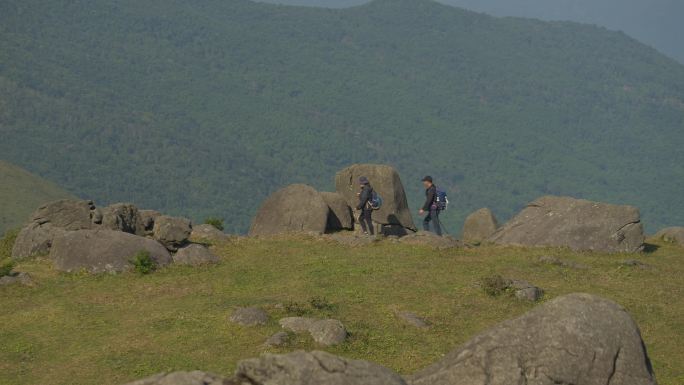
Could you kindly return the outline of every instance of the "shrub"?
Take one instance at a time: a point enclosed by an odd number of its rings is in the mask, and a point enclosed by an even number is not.
[[[6,261],[1,263],[0,264],[0,277],[11,275],[14,267],[14,262],[10,261]]]
[[[204,223],[212,226],[221,231],[225,230],[224,229],[224,221],[223,219],[215,218],[211,217],[213,218],[207,218]]]
[[[495,297],[500,295],[509,291],[510,285],[508,281],[499,275],[494,276],[486,277],[481,280],[481,286],[487,295]]]
[[[309,311],[306,306],[294,301],[289,301],[289,302],[285,304],[284,308],[288,315],[302,316],[308,313]]]
[[[156,261],[151,257],[149,251],[143,250],[136,254],[130,262],[134,266],[134,270],[139,274],[143,275],[151,273],[156,270],[157,266]]]
[[[311,307],[317,310],[324,311],[330,311],[334,310],[334,305],[327,300],[326,298],[322,297],[313,297],[309,300],[309,305],[310,303]]]

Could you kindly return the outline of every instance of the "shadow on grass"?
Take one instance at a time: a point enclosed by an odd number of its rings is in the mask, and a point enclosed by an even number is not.
[[[644,246],[643,252],[646,253],[653,253],[657,251],[661,246],[655,244],[649,243],[645,243]]]

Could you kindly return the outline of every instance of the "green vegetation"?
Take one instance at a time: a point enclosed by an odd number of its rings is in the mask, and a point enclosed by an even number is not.
[[[480,277],[499,275],[528,281],[545,289],[545,301],[572,292],[590,292],[612,299],[624,306],[639,324],[661,385],[678,385],[684,382],[684,351],[680,346],[684,335],[684,266],[681,262],[683,249],[664,244],[653,253],[636,256],[580,253],[554,249],[521,249],[489,247],[445,251],[381,242],[368,247],[348,248],[325,240],[284,238],[271,240],[241,240],[219,245],[214,249],[222,258],[221,264],[196,268],[172,266],[142,277],[132,273],[94,276],[56,273],[45,260],[20,261],[16,269],[30,273],[37,286],[0,287],[0,384],[117,384],[162,371],[196,369],[231,374],[238,360],[263,354],[262,342],[280,329],[277,319],[297,314],[340,319],[352,333],[349,341],[328,351],[348,357],[373,360],[404,373],[410,373],[439,359],[442,355],[492,325],[521,314],[536,306],[507,296],[490,297],[479,286]],[[259,306],[270,312],[272,319],[265,327],[243,328],[226,321],[233,309],[244,306]],[[428,319],[434,326],[426,330],[412,328],[395,317],[398,311],[412,311]],[[537,259],[545,254],[591,266],[589,270],[576,270],[540,263]],[[267,350],[277,352],[317,348],[309,336],[295,336],[286,346]],[[621,266],[622,259],[637,258],[650,265],[651,269]]]
[[[3,236],[0,240],[0,261],[12,258],[11,257],[11,252],[15,241],[18,234],[18,230],[8,230]]]
[[[32,212],[41,204],[56,200],[69,198],[74,196],[52,183],[16,166],[0,160],[0,235],[13,228],[18,227],[26,222]],[[4,142],[5,136],[0,118],[0,132],[4,138],[0,142]]]
[[[132,258],[130,262],[134,266],[134,271],[139,274],[144,275],[149,274],[153,272],[157,269],[157,265],[154,259],[152,259],[148,251],[143,250],[139,252]]]
[[[223,219],[215,218],[207,218],[204,223],[212,226],[218,230],[223,231],[224,229],[224,221]]]
[[[11,275],[14,267],[14,262],[10,261],[0,261],[0,277]]]
[[[339,10],[277,6],[241,0],[180,1],[28,0],[0,2],[0,153],[3,157],[100,204],[123,200],[171,214],[189,215],[197,221],[214,214],[226,219],[227,232],[244,232],[265,196],[286,184],[304,182],[324,191],[332,188],[334,172],[354,162],[388,163],[399,169],[414,209],[423,198],[419,178],[429,173],[449,192],[453,209],[441,217],[450,231],[456,233],[466,213],[489,206],[502,221],[542,194],[559,194],[640,206],[649,229],[684,223],[681,182],[684,178],[684,66],[623,34],[580,24],[490,17],[424,0],[377,0],[365,6]]]

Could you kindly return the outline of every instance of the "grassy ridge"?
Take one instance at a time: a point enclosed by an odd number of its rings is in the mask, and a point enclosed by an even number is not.
[[[0,160],[0,235],[4,234],[9,229],[17,227],[24,223],[35,209],[44,203],[55,200],[61,199],[72,198],[71,194],[53,183],[32,174],[25,170],[6,162]]]
[[[640,326],[661,385],[678,385],[684,381],[684,351],[679,343],[684,337],[684,280],[683,250],[668,246],[638,257],[653,269],[622,267],[619,261],[634,256],[575,253],[562,250],[490,248],[444,251],[386,243],[351,249],[327,241],[285,238],[272,240],[243,240],[214,247],[222,260],[218,266],[199,268],[170,267],[144,277],[132,274],[92,276],[56,274],[47,261],[23,261],[17,269],[32,273],[38,286],[0,288],[1,305],[0,324],[0,384],[93,384],[116,384],[165,370],[201,369],[230,374],[238,360],[265,352],[261,344],[278,329],[277,320],[293,309],[302,308],[311,316],[340,318],[352,334],[348,343],[327,350],[337,354],[376,361],[403,373],[410,373],[427,365],[483,329],[529,310],[533,305],[505,297],[490,298],[476,285],[480,278],[494,274],[529,280],[547,290],[547,299],[571,292],[590,292],[612,299],[626,307]],[[265,327],[242,328],[226,320],[234,306],[259,305],[270,311],[273,320]],[[393,313],[399,310],[415,312],[428,318],[435,326],[425,331],[404,325]],[[540,255],[553,255],[592,266],[589,270],[575,270],[541,264],[537,260]],[[288,346],[269,350],[275,352],[316,348],[308,337],[296,337]],[[324,298],[332,306],[319,311],[307,304],[313,297]]]

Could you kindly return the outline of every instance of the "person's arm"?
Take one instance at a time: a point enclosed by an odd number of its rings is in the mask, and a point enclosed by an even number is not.
[[[422,210],[425,211],[430,211],[431,207],[435,200],[436,189],[434,186],[429,189],[428,190],[426,196],[426,200],[423,206]]]
[[[366,188],[363,188],[359,199],[359,203],[357,207],[357,210],[362,210],[366,205],[369,199],[370,199],[369,194],[370,189]]]

